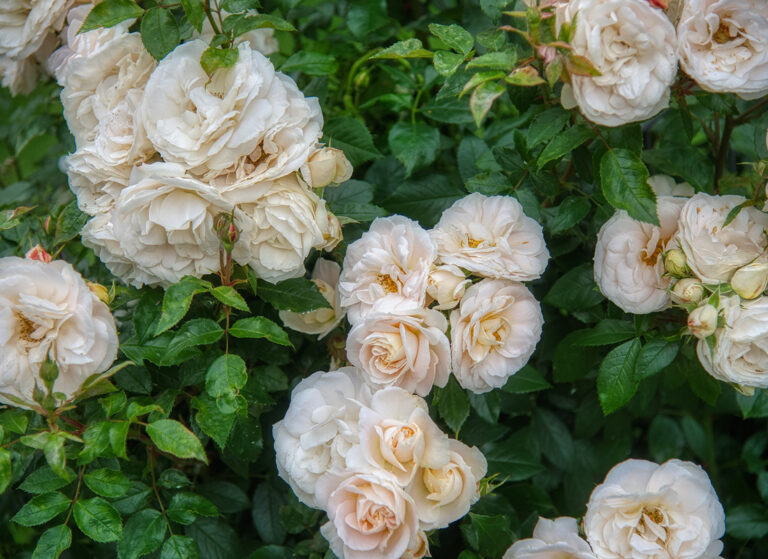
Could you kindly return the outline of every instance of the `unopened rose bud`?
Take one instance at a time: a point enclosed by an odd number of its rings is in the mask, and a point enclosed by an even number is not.
[[[51,217],[49,216],[44,220],[43,227],[43,228],[46,234],[51,234],[52,231],[51,226]]]
[[[754,299],[763,293],[768,285],[768,263],[762,262],[753,262],[738,269],[733,275],[730,283],[733,291],[743,299]]]
[[[665,270],[671,275],[677,277],[683,277],[689,274],[689,270],[687,264],[687,259],[685,253],[679,249],[673,249],[664,254],[664,260]]]
[[[36,260],[46,263],[51,263],[52,259],[51,255],[48,253],[38,244],[31,249],[26,253],[25,257],[29,259]]]
[[[111,298],[108,291],[106,287],[100,284],[93,282],[86,281],[86,284],[91,292],[100,300],[104,303],[109,306],[111,302]]]
[[[41,364],[41,365],[39,374],[49,392],[52,391],[55,382],[59,375],[58,365],[53,360],[48,359]]]
[[[441,310],[451,309],[457,306],[466,289],[472,283],[465,276],[457,266],[447,265],[442,265],[434,268],[430,274],[427,290],[427,295],[439,304],[434,309]]]
[[[698,338],[703,339],[715,333],[717,328],[718,312],[717,308],[710,304],[706,304],[695,309],[688,315],[688,328],[693,335]]]
[[[222,213],[217,215],[214,221],[214,229],[217,233],[221,233],[222,231],[226,229],[231,222],[231,214]]]
[[[306,164],[302,167],[301,172],[302,176],[309,186],[313,188],[319,188],[324,187],[332,183],[339,184],[344,182],[351,177],[353,169],[351,165],[341,150],[327,147],[316,151],[310,156]]]
[[[670,294],[672,300],[677,304],[685,304],[698,303],[703,299],[705,291],[701,282],[693,278],[683,278],[676,282]]]

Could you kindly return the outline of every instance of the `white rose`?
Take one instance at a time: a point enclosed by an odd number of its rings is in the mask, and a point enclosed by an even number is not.
[[[360,406],[369,403],[371,395],[370,388],[362,380],[358,371],[349,366],[332,372],[317,372],[300,382],[292,391],[290,405],[283,419],[274,424],[273,431],[277,466],[280,477],[287,482],[300,500],[311,507],[318,507],[315,495],[317,482],[325,472],[346,472],[346,456],[350,448],[358,442],[358,415]]]
[[[144,275],[131,283],[137,286],[144,284],[166,286],[177,282],[185,275],[202,276],[218,269],[220,244],[212,223],[219,213],[231,211],[231,206],[209,185],[185,175],[183,166],[167,163],[154,163],[135,168],[131,178],[131,184],[121,192],[111,216],[112,231],[120,246],[122,256],[133,262]]]
[[[647,182],[651,187],[657,197],[665,196],[684,197],[692,197],[695,193],[694,189],[688,182],[677,183],[674,178],[668,175],[657,174],[649,177]]]
[[[497,280],[485,279],[469,288],[462,299],[459,308],[453,311],[450,316],[453,372],[461,386],[476,393],[483,393],[504,385],[509,377],[524,367],[533,353],[541,335],[543,319],[539,303],[524,285],[507,280]]]
[[[677,239],[687,258],[688,266],[703,283],[714,284],[730,281],[733,274],[737,269],[749,263],[765,252],[768,245],[765,230],[768,225],[768,215],[752,207],[746,207],[740,210],[737,216],[725,227],[724,222],[732,209],[746,201],[743,197],[734,195],[716,196],[703,193],[699,193],[686,202],[680,213]]]
[[[411,394],[400,388],[390,387],[374,392],[369,405],[361,408],[359,414],[359,444],[351,449],[347,456],[347,467],[355,471],[369,471],[373,468],[387,472],[403,487],[409,484],[421,467],[440,468],[448,464],[450,450],[448,437],[439,428],[429,416],[427,404],[421,397]]]
[[[720,307],[724,320],[724,326],[715,331],[715,347],[711,350],[705,339],[698,342],[697,349],[698,357],[703,366],[713,377],[726,382],[761,388],[768,388],[768,297],[764,296],[748,301],[743,301],[737,296],[720,298]]]
[[[137,268],[136,264],[127,257],[114,234],[113,225],[111,221],[111,212],[97,215],[88,221],[80,232],[81,242],[87,247],[92,249],[96,255],[114,275],[129,284],[142,285],[151,279],[143,272]]]
[[[270,61],[245,43],[238,45],[238,59],[233,67],[217,69],[210,78],[200,65],[200,57],[208,46],[203,40],[193,40],[179,46],[161,61],[146,85],[144,101],[138,113],[150,141],[165,160],[185,165],[191,173],[207,180],[219,178],[214,184],[222,189],[233,184],[251,184],[283,176],[301,168],[321,135],[322,115],[316,98],[306,99],[290,78],[274,70]]]
[[[485,196],[476,192],[459,200],[444,212],[440,220],[430,234],[437,244],[440,262],[464,268],[481,276],[495,278],[504,278],[519,281],[526,281],[539,278],[546,268],[549,256],[540,224],[524,214],[522,207],[516,199],[506,196]]]
[[[735,93],[745,99],[755,99],[768,93],[768,4],[762,0],[685,0],[680,20],[677,25],[680,64],[683,70],[690,76],[706,91],[721,93]]]
[[[260,277],[272,283],[304,275],[304,261],[313,248],[324,248],[327,244],[326,234],[330,215],[325,206],[325,201],[317,197],[294,172],[278,179],[224,192],[223,196],[231,203],[236,205],[235,218],[237,226],[241,229],[240,238],[233,252],[233,257],[239,264],[251,266]]]
[[[285,325],[294,330],[309,334],[316,334],[320,340],[331,332],[341,321],[344,317],[344,312],[340,304],[340,299],[337,288],[341,268],[337,263],[321,258],[316,261],[311,280],[317,287],[320,292],[333,308],[322,308],[304,313],[299,313],[287,311],[279,311],[279,317]]]
[[[69,187],[75,195],[80,210],[92,216],[108,213],[113,207],[120,193],[130,183],[131,165],[110,165],[97,152],[92,144],[64,157],[60,161],[61,170],[67,174]]]
[[[73,0],[3,0],[0,4],[0,74],[2,78],[2,85],[9,88],[14,96],[19,93],[28,93],[35,87],[38,77],[39,68],[57,45],[56,33],[63,27],[68,8],[73,4]]]
[[[535,527],[531,538],[520,540],[513,544],[504,554],[503,559],[548,559],[555,557],[566,559],[596,559],[588,543],[579,536],[576,518],[566,517],[561,517],[551,520],[540,517]]]
[[[739,268],[733,275],[730,284],[734,292],[745,299],[753,299],[761,295],[765,291],[768,284],[768,262],[763,258]]]
[[[387,386],[396,386],[425,397],[431,390],[433,385],[441,387],[446,385],[450,372],[450,345],[445,333],[448,324],[445,316],[438,311],[421,309],[409,314],[374,312],[368,314],[352,328],[348,335],[346,348],[349,362],[364,371],[367,381],[378,387]]]
[[[327,147],[322,147],[314,152],[308,159],[306,163],[301,167],[301,172],[302,176],[309,186],[315,188],[321,188],[333,184],[340,184],[350,179],[352,175],[353,169],[351,164],[347,159],[343,151],[338,149]]]
[[[685,199],[671,196],[659,196],[656,201],[660,227],[631,218],[624,210],[617,211],[601,228],[598,234],[594,258],[594,275],[596,283],[604,295],[625,312],[637,314],[646,314],[667,308],[670,300],[668,290],[673,277],[665,274],[663,252],[672,246],[672,240],[677,230],[678,217]]]
[[[422,527],[427,530],[442,528],[466,515],[470,508],[479,498],[479,482],[486,475],[487,465],[485,457],[476,447],[470,447],[452,438],[449,442],[450,446],[449,461],[445,466],[438,468],[423,468],[417,473],[407,492],[412,496]]]
[[[345,478],[333,475],[324,476],[318,483],[318,493],[322,494],[324,506],[330,521],[321,527],[321,533],[329,542],[332,551],[340,559],[400,559],[413,550],[423,547],[424,541],[412,499],[386,472],[374,471],[350,474]]]
[[[402,216],[397,215],[375,219],[366,233],[348,247],[344,261],[339,286],[342,304],[347,310],[349,322],[355,324],[376,307],[389,312],[403,312],[424,306],[430,271],[437,254],[436,246],[429,234],[414,221]]]
[[[78,391],[89,376],[106,371],[117,356],[118,341],[115,323],[108,307],[91,292],[82,277],[66,262],[59,260],[48,263],[36,260],[7,257],[0,259],[0,402],[13,405],[19,404],[14,397],[34,407],[33,394],[36,385],[43,389],[44,385],[39,376],[41,364],[49,358],[58,366],[59,373],[53,386],[53,391],[63,393],[67,399]]]
[[[556,10],[558,30],[564,23],[575,23],[571,43],[573,53],[588,58],[599,72],[599,76],[570,75],[571,84],[563,87],[564,105],[569,107],[576,103],[586,118],[600,125],[617,126],[650,118],[668,106],[670,87],[675,78],[677,70],[675,29],[662,11],[652,7],[647,0],[572,0]]]
[[[707,475],[702,468],[690,462],[670,460],[661,465],[646,461],[630,459],[615,466],[591,495],[583,522],[586,537],[598,559],[615,559],[621,557],[630,557],[634,559],[716,559],[723,547],[719,539],[725,533],[724,512]]]
[[[446,264],[433,267],[429,277],[427,289],[427,296],[437,303],[434,308],[438,310],[449,310],[456,307],[463,296],[468,286],[471,285],[471,280],[467,278],[458,266]]]

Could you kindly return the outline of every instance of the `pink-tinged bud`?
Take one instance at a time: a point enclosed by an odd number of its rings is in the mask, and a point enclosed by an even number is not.
[[[229,223],[231,223],[231,215],[224,213],[217,215],[214,221],[214,230],[219,233],[220,233],[226,229]]]
[[[94,282],[86,281],[86,284],[91,292],[100,300],[108,306],[110,305],[111,299],[108,291],[106,287],[100,284]]]
[[[231,243],[235,243],[239,237],[239,233],[234,224],[230,223],[227,232],[227,240]]]
[[[45,220],[43,224],[43,228],[46,234],[51,234],[52,231],[51,226],[51,218],[49,215]]]
[[[25,257],[29,259],[36,260],[46,263],[50,263],[52,260],[52,256],[48,253],[38,244],[26,253]]]
[[[555,58],[557,54],[556,48],[550,46],[542,45],[537,48],[539,56],[543,59],[545,64],[551,63]]]
[[[718,314],[717,308],[710,304],[705,304],[695,309],[689,314],[687,323],[689,331],[697,338],[703,339],[715,333],[717,328]]]
[[[666,0],[649,0],[649,2],[651,6],[663,9],[667,9],[668,5],[668,1]]]

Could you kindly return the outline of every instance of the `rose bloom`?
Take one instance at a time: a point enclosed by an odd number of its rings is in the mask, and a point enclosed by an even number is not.
[[[557,8],[556,13],[558,30],[564,23],[575,23],[571,43],[573,53],[587,58],[599,72],[599,76],[570,75],[571,84],[564,86],[562,93],[564,107],[569,108],[577,105],[586,118],[600,125],[615,126],[644,120],[655,115],[668,106],[670,87],[675,78],[677,70],[675,29],[662,11],[651,6],[647,0],[572,0]]]
[[[246,43],[238,45],[239,58],[233,67],[217,69],[210,78],[200,65],[200,57],[208,46],[203,40],[193,40],[179,46],[161,61],[146,85],[144,101],[139,111],[140,119],[152,144],[165,160],[185,165],[191,174],[210,180],[218,177],[217,187],[238,183],[251,184],[283,176],[301,168],[321,135],[322,117],[317,99],[304,97],[290,78],[274,70],[270,61]]]
[[[680,63],[683,70],[697,82],[704,90],[719,93],[735,93],[745,99],[755,99],[768,93],[768,4],[762,0],[686,0],[677,29]]]
[[[427,294],[432,301],[438,303],[433,308],[437,310],[449,310],[455,308],[459,303],[465,292],[467,287],[471,285],[471,280],[467,278],[462,270],[458,266],[452,265],[444,264],[437,266],[433,266],[428,279]]]
[[[579,536],[576,518],[566,517],[561,517],[551,520],[540,517],[535,527],[531,538],[520,540],[513,544],[504,554],[503,559],[596,559],[588,543]]]
[[[41,364],[49,359],[58,366],[59,374],[53,386],[53,392],[60,392],[68,399],[79,390],[83,382],[90,376],[107,370],[117,356],[118,341],[115,323],[108,307],[91,292],[83,279],[69,263],[59,260],[48,263],[37,260],[7,257],[0,259],[0,402],[12,405],[23,403],[34,407],[33,394],[36,385],[44,391],[44,383],[39,377]]]
[[[58,41],[56,34],[63,26],[68,9],[72,6],[74,0],[3,0],[0,4],[0,74],[3,86],[8,87],[13,95],[31,92],[37,82],[40,67],[55,48]]]
[[[307,161],[300,169],[302,176],[309,186],[315,188],[320,188],[334,184],[340,184],[350,179],[352,175],[353,171],[352,165],[347,159],[343,151],[338,149],[327,147],[320,147],[310,155]]]
[[[681,211],[679,221],[677,239],[687,258],[688,266],[703,283],[714,284],[729,281],[737,269],[751,262],[765,252],[768,245],[765,230],[768,225],[768,215],[753,207],[742,208],[734,219],[725,227],[724,222],[732,209],[746,201],[744,197],[735,195],[715,196],[703,193],[699,193],[686,202]]]
[[[111,218],[112,232],[120,247],[120,255],[134,263],[140,273],[131,283],[137,287],[143,284],[166,286],[177,282],[186,275],[201,276],[218,269],[220,243],[213,226],[214,219],[219,213],[231,211],[231,206],[209,185],[185,175],[183,166],[167,163],[153,163],[136,168],[132,174],[130,186],[121,192]]]
[[[658,311],[668,307],[670,300],[668,290],[673,278],[665,273],[663,253],[674,246],[674,237],[677,231],[678,218],[685,199],[671,196],[659,196],[656,201],[660,227],[631,218],[624,210],[617,211],[601,228],[598,235],[594,258],[594,275],[596,283],[604,295],[626,313],[645,314]]]
[[[390,387],[375,391],[368,406],[361,407],[359,414],[359,444],[351,449],[347,457],[347,467],[356,471],[382,470],[392,475],[400,486],[406,487],[421,468],[441,468],[448,464],[450,450],[448,437],[439,428],[429,416],[427,404],[423,399],[397,387]]]
[[[719,540],[725,532],[724,514],[723,509],[705,471],[693,463],[672,459],[660,465],[649,461],[630,459],[615,466],[590,496],[583,524],[586,537],[598,559],[616,559],[628,557],[635,559],[716,559],[724,546]]]
[[[724,326],[715,331],[715,345],[711,350],[705,339],[698,341],[697,352],[700,361],[705,369],[714,377],[723,381],[751,387],[768,388],[768,297],[764,296],[746,302],[736,296],[720,298],[720,311],[724,320]]]
[[[440,220],[430,234],[437,244],[439,260],[443,263],[458,266],[483,277],[504,278],[519,281],[526,281],[539,278],[546,268],[549,256],[540,224],[524,214],[522,207],[516,199],[506,196],[485,196],[476,192],[459,200],[444,212]]]
[[[308,334],[318,335],[318,339],[322,339],[332,331],[341,321],[344,317],[344,312],[340,305],[340,299],[337,287],[341,268],[336,262],[320,258],[316,261],[311,280],[332,308],[322,308],[304,313],[299,313],[288,311],[279,310],[279,317],[286,326],[294,330]]]
[[[360,406],[369,403],[371,396],[370,388],[363,381],[358,371],[349,366],[332,372],[317,372],[300,382],[292,391],[290,405],[283,419],[274,424],[273,433],[278,473],[302,502],[312,507],[318,507],[318,502],[315,497],[317,481],[326,472],[346,472],[346,456],[350,448],[358,442],[358,417]]]
[[[509,377],[524,367],[533,353],[541,335],[543,319],[539,303],[525,286],[514,281],[485,279],[469,288],[462,299],[459,308],[452,311],[450,316],[453,372],[461,386],[476,393],[483,393],[504,385]]]
[[[368,314],[350,330],[347,340],[347,355],[351,364],[361,369],[369,382],[377,386],[398,386],[409,392],[425,397],[431,390],[433,385],[441,387],[446,385],[450,372],[450,345],[445,333],[448,324],[445,316],[438,311],[421,309],[409,314],[398,314],[374,312]]]
[[[449,463],[439,468],[424,467],[417,473],[407,491],[413,498],[422,527],[427,530],[442,528],[466,515],[471,507],[479,498],[479,483],[487,471],[487,463],[483,454],[475,447],[470,447],[459,441],[450,439]]]
[[[96,255],[114,275],[126,283],[135,285],[144,283],[146,274],[137,267],[135,263],[128,258],[121,247],[119,241],[115,235],[113,225],[111,221],[112,214],[109,212],[97,215],[88,221],[80,232],[81,242],[87,247],[93,250]]]
[[[342,304],[347,310],[349,322],[355,324],[375,308],[390,312],[403,312],[424,306],[430,271],[437,254],[436,246],[429,234],[414,221],[402,216],[397,215],[373,220],[369,230],[361,238],[349,245],[344,261],[339,286]]]
[[[400,559],[409,553],[414,557],[413,551],[425,547],[423,533],[419,528],[419,523],[412,498],[397,484],[395,479],[385,472],[375,471],[352,473],[345,476],[326,475],[318,483],[318,491],[330,521],[321,527],[321,533],[327,539],[334,554],[341,559]]]
[[[294,172],[281,178],[227,191],[222,193],[226,200],[236,206],[235,213],[236,224],[241,230],[240,238],[233,252],[234,259],[240,264],[251,266],[260,277],[272,283],[301,276],[305,272],[304,261],[312,249],[332,249],[340,239],[340,228],[331,230],[335,216],[327,211],[324,200],[318,198]]]

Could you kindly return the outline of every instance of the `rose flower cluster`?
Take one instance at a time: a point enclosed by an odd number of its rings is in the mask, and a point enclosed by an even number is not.
[[[597,71],[597,75],[572,75],[562,91],[562,103],[567,108],[578,107],[586,118],[600,125],[617,126],[650,118],[668,106],[671,86],[677,75],[677,65],[704,90],[716,93],[734,93],[745,99],[755,99],[768,93],[768,4],[763,0],[682,0],[682,9],[676,27],[658,6],[667,2],[650,2],[646,0],[571,0],[554,2],[557,31],[568,29],[573,54],[587,58]]]
[[[686,184],[675,185],[670,177],[656,176],[649,180],[657,194],[658,226],[636,221],[620,210],[600,229],[595,254],[595,279],[603,294],[626,312],[644,314],[662,310],[674,305],[688,311],[687,331],[698,338],[697,352],[700,362],[713,377],[737,385],[742,391],[748,387],[768,388],[768,372],[764,366],[768,352],[765,340],[768,335],[768,296],[764,295],[768,281],[768,236],[768,214],[754,207],[743,196],[696,193]]]
[[[82,242],[93,249],[114,275],[133,285],[170,285],[186,275],[200,276],[218,270],[220,238],[214,226],[217,215],[228,214],[236,225],[228,231],[234,261],[252,268],[259,277],[274,282],[304,274],[304,260],[312,249],[332,249],[341,239],[340,224],[312,189],[348,180],[352,169],[341,151],[319,145],[324,120],[316,98],[305,98],[291,78],[279,72],[257,48],[274,50],[272,36],[245,34],[237,46],[238,57],[233,66],[206,73],[199,60],[209,43],[198,37],[181,44],[158,64],[147,52],[138,33],[129,32],[130,22],[77,34],[91,6],[83,5],[70,10],[63,45],[48,61],[63,90],[61,96],[65,117],[78,149],[61,163],[81,210],[92,216],[82,231]]]

